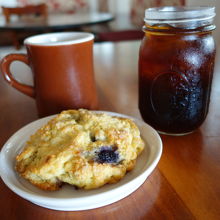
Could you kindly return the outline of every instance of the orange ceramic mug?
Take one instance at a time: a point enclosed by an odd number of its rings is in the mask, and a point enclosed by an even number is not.
[[[23,93],[36,99],[37,108],[40,117],[56,113],[66,109],[76,109],[81,108],[92,109],[96,109],[97,105],[97,97],[94,77],[93,58],[93,41],[94,37],[92,34],[83,32],[66,32],[62,33],[51,33],[38,35],[25,39],[24,43],[27,50],[27,54],[10,54],[3,58],[1,64],[1,70],[4,76],[4,79],[12,86]],[[13,61],[20,61],[26,63],[32,69],[34,80],[34,87],[20,83],[15,79],[10,71],[10,66]]]

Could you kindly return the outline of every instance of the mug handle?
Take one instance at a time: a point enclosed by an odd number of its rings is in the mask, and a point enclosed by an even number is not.
[[[23,93],[29,96],[34,98],[35,96],[35,91],[33,86],[26,85],[19,82],[14,78],[10,70],[10,66],[13,61],[19,61],[23,62],[29,66],[29,63],[28,58],[26,54],[9,54],[2,59],[0,67],[1,67],[1,71],[3,75],[5,80],[13,87]]]

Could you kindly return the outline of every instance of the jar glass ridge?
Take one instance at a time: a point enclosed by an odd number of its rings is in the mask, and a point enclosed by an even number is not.
[[[143,119],[160,132],[168,134],[179,135],[190,133],[199,127],[205,119],[208,111],[213,73],[215,56],[215,44],[212,36],[212,32],[215,28],[213,21],[215,14],[215,9],[212,7],[163,7],[147,9],[145,15],[145,25],[143,28],[145,35],[140,48],[139,59],[139,108]]]

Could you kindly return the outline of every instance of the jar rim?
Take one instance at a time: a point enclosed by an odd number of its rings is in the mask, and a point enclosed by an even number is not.
[[[212,22],[216,14],[215,11],[215,7],[201,6],[194,7],[188,6],[164,6],[166,7],[161,7],[149,8],[145,10],[145,16],[144,20],[145,22],[150,24],[163,23],[179,23],[197,21],[206,21],[210,20]]]

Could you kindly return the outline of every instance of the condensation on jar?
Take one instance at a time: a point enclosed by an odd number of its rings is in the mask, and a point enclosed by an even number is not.
[[[162,133],[174,135],[181,135],[190,133],[199,127],[204,121],[208,112],[213,74],[215,55],[215,44],[212,35],[212,31],[216,28],[213,24],[213,19],[215,15],[215,7],[162,7],[160,8],[150,8],[145,11],[145,25],[143,28],[145,35],[140,48],[139,59],[139,109],[143,119],[149,124],[157,130]]]

